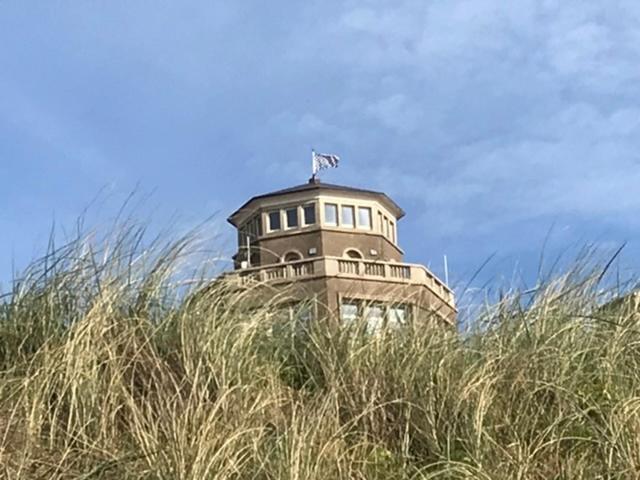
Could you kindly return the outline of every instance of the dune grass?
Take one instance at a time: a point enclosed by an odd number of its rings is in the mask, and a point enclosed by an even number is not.
[[[210,284],[196,268],[186,276],[183,264],[194,247],[189,236],[170,244],[141,248],[143,230],[130,227],[102,244],[81,237],[60,248],[51,248],[43,260],[32,263],[0,307],[0,477],[11,479],[300,479],[557,479],[638,478],[640,474],[640,332],[638,315],[624,302],[612,309],[598,309],[600,269],[577,269],[542,284],[526,303],[517,291],[479,310],[472,322],[477,328],[462,335],[448,329],[411,324],[404,329],[368,335],[358,325],[340,327],[334,319],[323,319],[301,327],[282,320],[277,308],[287,293],[258,308],[246,306],[251,290],[239,290],[221,282]]]

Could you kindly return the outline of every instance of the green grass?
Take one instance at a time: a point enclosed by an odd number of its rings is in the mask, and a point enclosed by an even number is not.
[[[104,243],[78,238],[31,265],[0,307],[0,476],[11,479],[301,479],[590,479],[639,478],[640,472],[640,317],[623,304],[608,310],[598,310],[600,270],[575,269],[541,285],[529,302],[518,291],[480,309],[472,320],[476,328],[462,336],[447,329],[410,325],[404,331],[384,331],[372,337],[356,327],[340,327],[334,319],[323,319],[302,330],[281,320],[276,307],[287,293],[258,308],[248,308],[251,291],[237,291],[223,284],[206,287],[203,272],[184,270],[197,246],[189,235],[172,244],[141,248],[142,229],[128,228]]]

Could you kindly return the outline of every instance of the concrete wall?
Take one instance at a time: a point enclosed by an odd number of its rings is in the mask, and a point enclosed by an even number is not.
[[[346,232],[343,230],[334,230],[324,229],[322,232],[322,242],[324,255],[340,257],[344,256],[345,250],[352,248],[356,249],[362,254],[364,259],[370,260],[391,261],[403,262],[403,252],[383,236],[375,233],[351,232]],[[378,255],[372,255],[370,250],[375,250]]]
[[[348,232],[337,230],[315,229],[292,233],[286,232],[279,236],[272,236],[253,243],[251,247],[254,254],[253,266],[274,264],[279,263],[286,253],[293,251],[299,252],[303,258],[326,256],[343,257],[347,249],[354,249],[361,253],[364,259],[368,260],[391,261],[403,262],[403,252],[383,236],[374,233]],[[310,248],[315,248],[316,252],[313,256],[309,253]],[[255,262],[255,255],[258,251],[259,264]],[[378,254],[371,254],[372,250]]]

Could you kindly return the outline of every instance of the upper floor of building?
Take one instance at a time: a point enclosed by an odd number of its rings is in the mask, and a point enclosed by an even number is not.
[[[384,193],[369,190],[322,183],[314,179],[305,184],[253,197],[232,214],[228,220],[237,230],[238,250],[235,259],[236,268],[245,268],[294,261],[321,256],[347,257],[356,259],[398,262],[403,261],[403,252],[398,242],[398,222],[404,215],[403,210]]]

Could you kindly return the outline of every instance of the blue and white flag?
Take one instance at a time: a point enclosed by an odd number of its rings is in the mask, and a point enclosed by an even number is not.
[[[328,154],[316,153],[314,150],[313,154],[313,175],[324,169],[333,168],[338,167],[339,160],[340,160],[339,156],[332,154]]]

